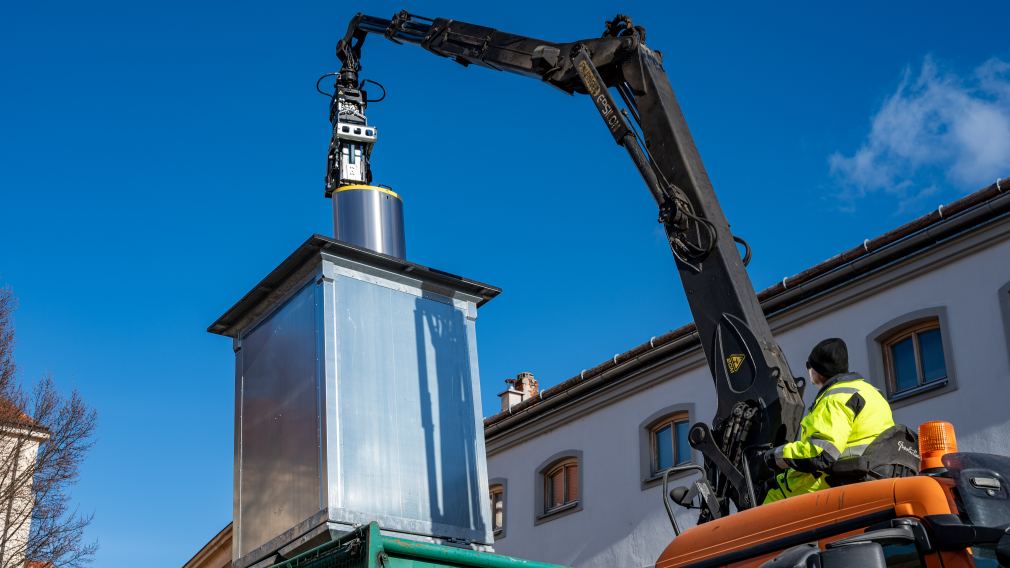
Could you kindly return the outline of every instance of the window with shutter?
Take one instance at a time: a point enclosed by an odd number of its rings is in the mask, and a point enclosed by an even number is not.
[[[535,471],[536,477],[534,503],[534,525],[538,525],[582,510],[584,501],[583,488],[582,451],[572,449],[559,452],[545,460]]]
[[[544,494],[545,498],[544,509],[545,514],[579,501],[579,465],[577,459],[569,458],[551,467],[544,476],[545,489]]]
[[[494,484],[490,486],[490,498],[492,518],[492,530],[496,538],[500,538],[504,532],[505,520],[505,489],[503,484]]]

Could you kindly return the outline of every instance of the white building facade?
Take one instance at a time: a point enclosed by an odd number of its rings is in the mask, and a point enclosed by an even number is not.
[[[841,337],[848,343],[851,369],[865,375],[890,398],[896,421],[914,427],[927,420],[948,420],[955,425],[960,450],[1010,454],[1010,415],[1006,404],[1010,381],[1010,196],[998,183],[793,277],[760,294],[774,332],[793,367],[794,376],[805,376],[804,362],[811,347],[825,337]],[[693,329],[689,325],[648,342],[485,420],[488,467],[495,513],[496,552],[578,567],[651,567],[674,535],[663,507],[656,471],[668,465],[702,458],[678,441],[689,423],[711,420],[716,407],[711,377]],[[695,512],[680,511],[681,526],[693,525]],[[683,474],[672,485],[688,485],[696,474]],[[809,387],[805,397],[809,405],[818,389]]]
[[[0,476],[0,568],[21,568],[32,565],[26,557],[31,527],[32,515],[35,504],[35,493],[33,489],[33,478],[36,471],[36,462],[41,444],[50,438],[48,432],[41,428],[19,410],[5,400],[0,400]]]

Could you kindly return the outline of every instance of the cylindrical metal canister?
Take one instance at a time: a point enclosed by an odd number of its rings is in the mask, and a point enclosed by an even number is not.
[[[334,220],[334,235],[337,240],[402,259],[406,257],[402,203],[399,195],[388,188],[368,185],[348,185],[336,189],[332,195]]]

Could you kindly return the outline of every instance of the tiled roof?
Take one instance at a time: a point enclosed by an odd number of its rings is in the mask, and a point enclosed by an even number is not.
[[[892,262],[911,255],[949,236],[949,231],[965,230],[962,226],[948,227],[955,221],[968,222],[970,227],[979,226],[987,221],[1010,213],[1010,179],[1001,180],[873,239],[868,239],[859,245],[790,277],[758,293],[758,297],[766,314],[778,312],[839,284],[838,280],[850,280]],[[696,345],[698,341],[694,324],[690,323],[639,345],[573,377],[540,392],[540,396],[526,400],[484,420],[485,431],[490,434],[512,427],[536,416],[540,408],[553,399],[607,372],[676,342],[682,342],[680,350],[684,351]],[[922,246],[898,247],[902,242],[913,246],[913,239],[922,239]],[[502,423],[512,417],[507,425]]]
[[[20,408],[7,398],[0,397],[0,424],[4,424],[34,428],[38,428],[38,424]]]

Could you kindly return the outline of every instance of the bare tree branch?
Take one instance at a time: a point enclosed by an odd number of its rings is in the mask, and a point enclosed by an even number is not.
[[[9,288],[0,288],[0,568],[24,568],[28,560],[42,566],[76,568],[88,565],[93,559],[98,545],[83,542],[83,534],[93,517],[69,508],[69,489],[78,479],[80,466],[92,444],[97,414],[86,405],[76,390],[63,397],[50,376],[43,377],[28,395],[19,383],[13,354],[14,338],[13,312],[16,302]]]

